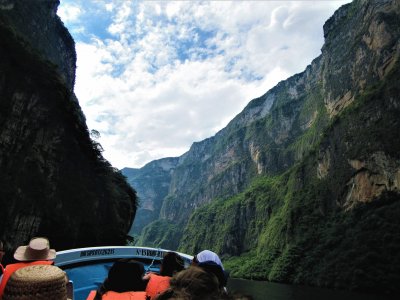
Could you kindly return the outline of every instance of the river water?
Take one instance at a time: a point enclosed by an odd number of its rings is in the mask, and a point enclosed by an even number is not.
[[[356,293],[345,291],[341,291],[319,288],[282,284],[260,281],[256,281],[230,278],[227,287],[230,292],[239,292],[245,295],[251,295],[254,300],[392,300],[392,297],[381,295],[373,295]]]

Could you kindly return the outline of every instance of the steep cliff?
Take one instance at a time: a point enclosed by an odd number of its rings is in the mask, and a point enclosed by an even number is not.
[[[159,160],[153,161],[140,169],[125,168],[121,170],[122,174],[128,178],[128,183],[135,188],[140,197],[139,201],[140,205],[139,205],[136,217],[130,232],[131,235],[135,236],[140,234],[143,227],[158,219],[163,201],[163,199],[167,196],[171,179],[171,175],[178,162],[178,158],[165,158]]]
[[[320,54],[305,71],[282,82],[259,98],[254,100],[225,128],[211,138],[193,145],[189,151],[181,157],[172,175],[168,196],[164,199],[159,221],[143,229],[141,243],[152,244],[154,237],[174,233],[182,238],[176,243],[176,236],[169,245],[185,252],[193,253],[208,247],[224,256],[233,276],[369,291],[399,292],[397,283],[400,278],[400,239],[398,235],[400,227],[400,159],[400,76],[399,65],[400,43],[400,5],[398,1],[365,1],[359,0],[340,8],[324,25],[325,43]]]
[[[136,209],[136,193],[127,183],[124,177],[103,158],[99,145],[90,139],[84,116],[73,92],[75,73],[75,56],[74,42],[56,14],[59,1],[19,1],[1,1],[0,6],[0,197],[0,239],[4,240],[9,254],[15,246],[27,243],[32,236],[41,235],[49,237],[52,246],[58,250],[74,247],[124,243]]]

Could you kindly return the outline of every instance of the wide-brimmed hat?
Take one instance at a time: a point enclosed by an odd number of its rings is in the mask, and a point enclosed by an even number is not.
[[[67,295],[67,284],[68,280],[65,272],[53,265],[33,265],[27,267],[21,268],[14,272],[9,279],[5,288],[2,300],[70,300]]]
[[[18,247],[14,254],[14,258],[19,261],[24,261],[45,260],[51,260],[55,259],[56,255],[56,251],[54,249],[50,249],[49,239],[42,237],[35,237],[30,240],[29,245],[23,246]]]

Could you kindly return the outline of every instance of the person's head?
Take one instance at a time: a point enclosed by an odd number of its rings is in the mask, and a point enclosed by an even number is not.
[[[160,300],[164,300],[168,299],[173,300],[209,300],[220,299],[220,295],[221,295],[217,278],[212,274],[207,272],[200,268],[195,266],[188,267],[189,268],[178,273],[173,276],[170,281],[170,289],[162,294],[156,299]]]
[[[209,250],[203,250],[193,257],[192,264],[192,265],[201,267],[203,269],[208,272],[212,273],[218,278],[220,287],[226,286],[228,277],[226,272],[225,271],[222,263],[218,255],[215,253]]]
[[[199,262],[197,266],[207,272],[210,273],[214,274],[217,278],[219,283],[219,288],[221,288],[221,289],[227,285],[227,276],[225,272],[220,265],[219,265],[213,261],[206,261],[204,262]]]
[[[144,290],[144,283],[142,279],[144,273],[144,269],[143,264],[137,261],[128,259],[123,259],[114,263],[109,271],[107,279],[103,283],[104,293],[107,291],[123,292],[130,291],[139,291]]]
[[[65,272],[53,265],[33,265],[18,269],[18,270],[13,273],[7,282],[2,299],[5,300],[67,300],[67,284],[68,280]]]
[[[208,261],[212,261],[219,265],[224,271],[224,269],[223,265],[218,255],[215,253],[209,250],[204,250],[195,255],[192,261],[193,266],[194,265],[199,265],[197,264],[202,263]]]
[[[183,260],[177,253],[173,252],[168,252],[164,255],[160,269],[160,275],[164,276],[168,276],[172,277],[175,273],[183,270],[184,268],[184,262]]]
[[[14,258],[19,261],[27,261],[48,260],[54,260],[56,256],[56,252],[54,249],[50,249],[50,245],[48,239],[44,237],[33,237],[27,246],[21,246],[17,248],[14,254]]]

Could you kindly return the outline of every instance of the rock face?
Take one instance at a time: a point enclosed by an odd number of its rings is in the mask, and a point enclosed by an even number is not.
[[[140,204],[135,221],[129,233],[134,236],[139,235],[145,226],[158,219],[163,201],[163,199],[167,196],[171,179],[171,176],[178,162],[178,158],[165,158],[160,160],[154,161],[139,169],[125,168],[120,171],[128,178],[128,182],[132,187],[136,187],[136,191],[140,196],[139,200]]]
[[[325,42],[321,54],[303,72],[283,81],[259,98],[254,100],[222,130],[213,137],[193,144],[189,151],[179,158],[174,170],[164,180],[170,182],[168,193],[163,201],[158,220],[143,229],[139,243],[170,248],[192,253],[205,249],[211,249],[222,255],[233,276],[366,291],[398,293],[400,262],[400,199],[399,180],[400,158],[400,61],[400,6],[397,0],[368,1],[358,0],[340,8],[324,25]],[[141,184],[133,185],[139,189]]]
[[[400,161],[387,156],[382,151],[377,153],[373,153],[368,159],[368,161],[353,160],[349,162],[355,171],[356,172],[351,178],[347,184],[348,188],[348,192],[345,198],[345,203],[342,205],[347,209],[351,209],[360,202],[370,202],[381,197],[383,193],[391,192],[400,193]]]
[[[100,145],[90,139],[84,116],[73,92],[75,73],[75,56],[74,42],[56,14],[59,1],[0,1],[0,182],[0,239],[4,241],[9,255],[16,246],[27,243],[32,236],[42,235],[49,237],[52,247],[58,250],[75,247],[111,244],[123,244],[136,210],[136,195],[134,190],[128,185],[123,176],[102,157]]]
[[[0,5],[2,24],[17,33],[19,37],[29,44],[32,50],[40,53],[50,62],[56,66],[59,75],[63,78],[68,89],[72,92],[73,90],[75,79],[76,59],[75,44],[71,36],[56,14],[59,0],[47,0],[39,5],[34,1],[8,0],[2,0]]]

